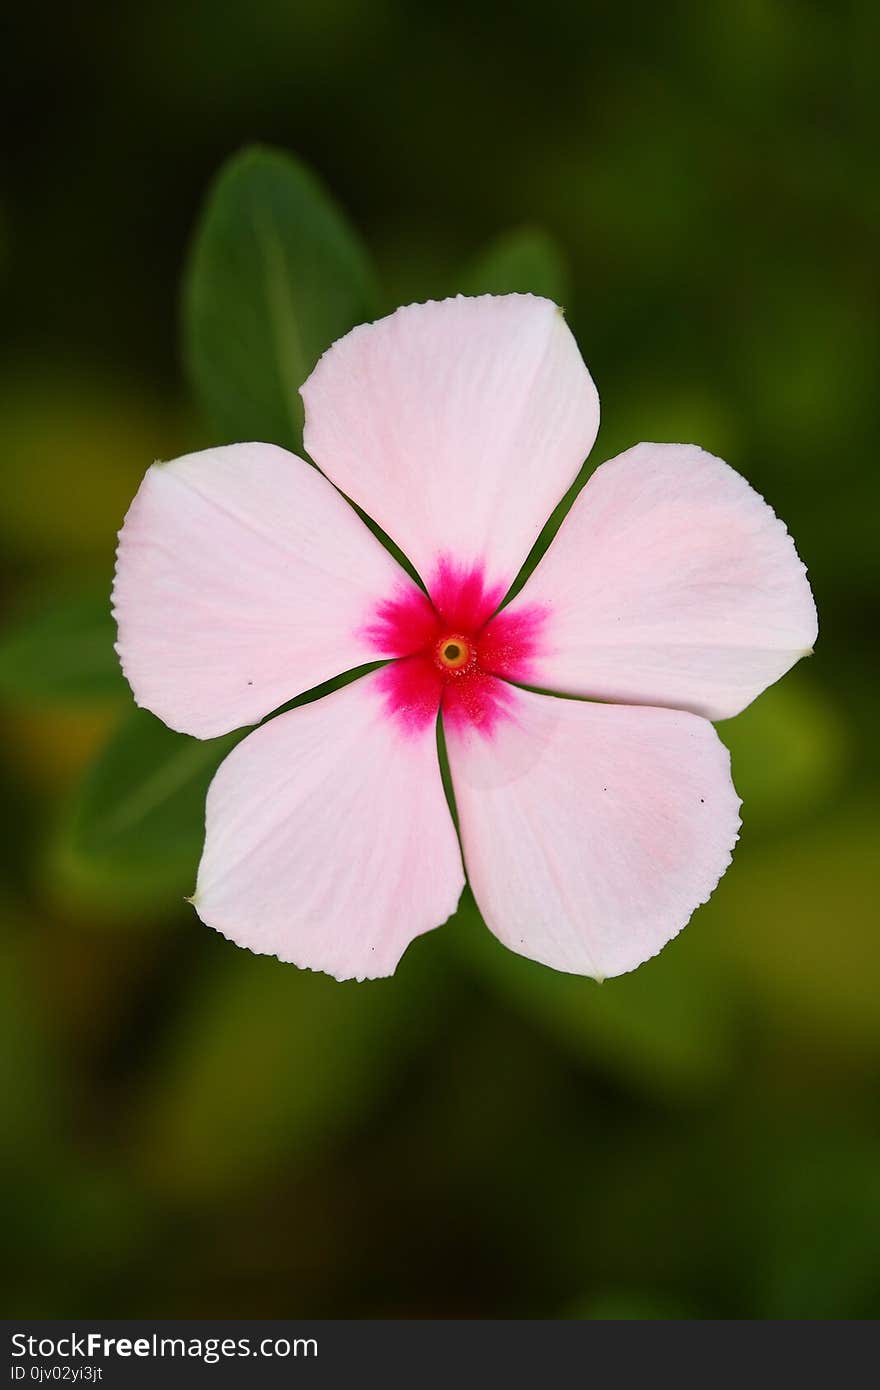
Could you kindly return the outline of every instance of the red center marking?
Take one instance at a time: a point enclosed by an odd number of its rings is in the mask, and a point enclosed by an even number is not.
[[[487,585],[482,566],[462,567],[445,560],[439,564],[430,588],[430,598],[412,584],[379,605],[366,634],[379,655],[397,657],[380,675],[387,712],[409,731],[419,731],[434,722],[442,705],[444,723],[473,725],[490,736],[499,720],[508,717],[512,694],[506,681],[528,683],[533,658],[538,650],[546,613],[537,605],[511,613],[496,611],[505,587]]]

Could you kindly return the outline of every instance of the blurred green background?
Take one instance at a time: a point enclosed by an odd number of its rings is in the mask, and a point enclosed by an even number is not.
[[[876,1316],[880,1205],[877,673],[878,357],[877,5],[750,0],[664,5],[419,3],[415,0],[155,4],[13,9],[5,19],[0,210],[2,545],[0,1025],[5,1313],[38,1316],[462,1316],[811,1318]],[[787,521],[810,571],[821,618],[818,652],[735,721],[720,726],[746,806],[735,866],[683,935],[634,975],[596,987],[505,954],[466,904],[453,924],[415,942],[392,981],[343,985],[241,952],[201,925],[181,899],[195,881],[193,829],[218,750],[172,737],[132,704],[107,658],[112,631],[106,609],[116,531],[146,465],[212,441],[185,381],[179,333],[179,282],[208,185],[225,158],[254,140],[293,150],[347,211],[377,263],[384,306],[467,287],[492,274],[555,279],[603,400],[596,462],[641,439],[697,441],[741,470]]]

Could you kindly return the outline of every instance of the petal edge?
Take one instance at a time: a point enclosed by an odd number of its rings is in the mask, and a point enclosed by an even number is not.
[[[149,468],[120,531],[112,602],[118,626],[117,652],[137,702],[179,731],[206,739],[253,723],[297,695],[352,668],[385,655],[363,629],[378,600],[416,587],[326,479],[303,460],[271,444],[238,444],[192,454]]]
[[[378,671],[310,704],[275,717],[245,738],[221,765],[208,791],[206,841],[192,902],[201,920],[240,946],[343,979],[376,978],[392,974],[410,941],[441,924],[454,912],[465,881],[458,842],[442,786],[433,725],[419,734],[405,733],[386,715]]]
[[[686,709],[714,720],[735,716],[812,649],[817,633],[816,611],[805,568],[783,523],[748,482],[721,460],[692,445],[640,444],[600,466],[586,484],[544,557],[508,611],[536,601],[549,613],[544,654],[536,657],[534,685],[594,699]]]
[[[598,394],[560,309],[551,302],[528,294],[455,298],[405,306],[378,322],[353,329],[324,354],[301,390],[306,412],[305,448],[326,475],[385,529],[429,584],[438,560],[444,556],[464,569],[484,564],[490,584],[509,586],[551,512],[579,470],[596,437],[599,417]]]
[[[658,953],[686,924],[697,907],[708,899],[728,866],[739,829],[739,801],[730,778],[730,756],[710,724],[698,716],[675,710],[595,704],[518,691],[507,712],[514,717],[499,722],[490,739],[454,725],[446,733],[465,863],[474,896],[489,928],[510,949],[562,971],[601,979],[626,973]]]

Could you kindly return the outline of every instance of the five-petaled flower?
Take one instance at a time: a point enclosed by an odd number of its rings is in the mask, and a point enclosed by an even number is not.
[[[138,701],[175,729],[206,739],[257,722],[297,695],[356,667],[384,658],[386,665],[260,725],[225,758],[207,793],[206,841],[193,902],[202,920],[242,946],[346,979],[390,975],[410,942],[454,913],[466,876],[487,925],[512,950],[565,971],[601,978],[629,971],[659,951],[709,896],[729,863],[740,823],[727,752],[709,721],[735,715],[814,646],[817,618],[806,572],[783,525],[745,480],[723,462],[692,445],[640,444],[595,470],[532,576],[509,604],[502,604],[551,510],[576,476],[597,435],[598,395],[560,311],[546,299],[513,294],[418,304],[351,332],[328,349],[303,387],[306,447],[317,468],[276,446],[254,443],[211,449],[150,467],[121,530],[114,594],[121,662]],[[363,523],[347,498],[357,503],[397,543],[425,584],[420,589]],[[460,842],[446,801],[437,753],[438,713],[446,740]]]

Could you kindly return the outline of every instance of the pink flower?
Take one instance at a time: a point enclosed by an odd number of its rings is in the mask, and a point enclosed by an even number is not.
[[[708,720],[734,716],[813,647],[818,625],[806,573],[784,526],[742,476],[692,445],[640,444],[596,469],[522,593],[499,608],[551,510],[575,477],[598,432],[598,395],[560,311],[545,299],[514,295],[413,305],[346,335],[324,355],[303,388],[306,448],[322,472],[272,444],[243,444],[208,450],[149,468],[121,531],[114,597],[120,659],[138,702],[176,729],[205,739],[259,721],[291,698],[347,670],[385,657],[389,664],[258,727],[222,763],[208,792],[206,841],[193,902],[202,920],[242,946],[343,978],[388,976],[410,942],[454,913],[466,875],[488,927],[511,949],[561,970],[601,978],[629,971],[662,949],[710,895],[730,861],[740,821],[727,753]],[[397,542],[426,583],[423,593],[363,524],[346,498],[358,504]],[[444,796],[435,745],[438,710],[447,743],[461,847]]]

